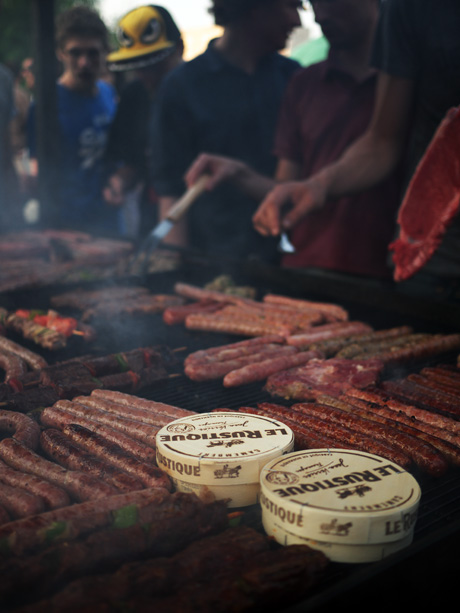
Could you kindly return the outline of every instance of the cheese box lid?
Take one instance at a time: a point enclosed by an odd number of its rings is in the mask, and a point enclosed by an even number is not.
[[[299,544],[307,545],[312,548],[322,551],[332,562],[343,563],[367,563],[379,561],[385,558],[389,555],[397,552],[411,545],[413,538],[413,530],[403,538],[399,540],[383,543],[360,545],[351,545],[314,540],[294,533],[268,515],[265,515],[263,519],[263,526],[267,534],[272,537],[279,543],[284,546]]]
[[[281,422],[271,418],[238,412],[215,412],[198,414],[178,419],[165,426],[157,433],[156,440],[158,465],[171,476],[185,481],[209,486],[216,485],[229,485],[255,483],[259,486],[260,471],[267,462],[293,449],[294,443],[294,435],[292,430]]]
[[[382,457],[354,450],[338,449],[311,449],[291,453],[269,462],[261,472],[261,489],[260,500],[263,517],[269,515],[280,525],[286,526],[291,532],[307,538],[330,543],[353,544],[380,544],[401,540],[411,533],[415,524],[421,495],[420,485],[412,475],[396,464]]]

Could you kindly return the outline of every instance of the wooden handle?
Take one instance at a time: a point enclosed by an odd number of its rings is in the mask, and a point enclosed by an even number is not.
[[[199,195],[200,196],[205,190],[206,184],[209,178],[209,175],[202,175],[171,208],[166,218],[173,222],[177,222],[193,203]]]

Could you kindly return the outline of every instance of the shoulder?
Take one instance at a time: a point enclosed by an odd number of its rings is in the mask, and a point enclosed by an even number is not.
[[[327,60],[310,65],[307,67],[299,67],[294,73],[288,84],[289,91],[299,92],[319,82],[325,75]]]
[[[277,53],[272,56],[271,60],[276,67],[282,72],[289,74],[293,74],[302,68],[298,61],[292,58],[283,55],[279,53]]]

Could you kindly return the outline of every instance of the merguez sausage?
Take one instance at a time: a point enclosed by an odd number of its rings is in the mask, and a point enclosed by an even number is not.
[[[417,433],[413,431],[409,434],[395,422],[389,420],[377,421],[367,414],[371,413],[354,406],[346,410],[344,404],[340,409],[333,406],[313,403],[295,404],[291,409],[310,415],[315,415],[323,419],[329,420],[335,424],[340,424],[367,436],[370,436],[378,440],[385,441],[410,456],[414,463],[428,474],[438,477],[445,473],[448,469],[448,464],[444,457],[436,448],[417,437]]]
[[[0,457],[5,463],[14,468],[41,477],[66,490],[75,499],[81,501],[101,498],[119,493],[115,488],[91,476],[78,471],[70,471],[40,456],[12,438],[0,440]]]
[[[196,412],[190,410],[136,396],[124,393],[117,390],[111,390],[97,389],[92,392],[91,397],[105,398],[124,406],[138,408],[156,414],[161,414],[169,416],[174,419],[188,416]]]
[[[320,341],[335,338],[361,333],[369,333],[373,331],[372,327],[360,321],[349,321],[345,322],[337,322],[316,326],[309,331],[296,334],[290,336],[285,340],[289,345],[293,345],[299,347],[304,347]]]
[[[76,445],[59,430],[50,428],[41,433],[40,442],[41,447],[44,452],[49,458],[68,469],[82,471],[104,480],[111,484],[121,492],[127,492],[143,489],[144,486],[142,482],[119,470],[114,469],[113,466],[103,461],[99,458],[91,455]]]
[[[48,407],[42,411],[40,419],[41,423],[45,426],[62,430],[68,425],[72,423],[85,427],[91,430],[95,431],[109,443],[116,443],[128,454],[148,462],[156,463],[156,452],[153,440],[147,444],[117,428],[118,424],[114,422],[113,427],[86,417],[81,417],[69,411],[52,406],[54,407]],[[155,429],[151,426],[150,431],[151,438],[155,437],[160,428]]]
[[[64,428],[64,433],[74,442],[94,455],[102,458],[110,464],[136,477],[147,487],[163,487],[170,490],[172,486],[168,476],[159,468],[140,461],[124,453],[122,449],[116,444],[109,444],[94,432],[76,424],[71,424]]]
[[[268,403],[261,403],[257,405],[263,409],[266,404],[274,408],[275,413],[281,421],[284,417],[306,428],[311,429],[314,435],[331,437],[337,441],[337,445],[343,445],[351,448],[358,449],[384,457],[407,469],[414,464],[408,454],[401,451],[387,441],[377,439],[370,435],[366,435],[341,424],[332,422],[326,419],[304,412]]]

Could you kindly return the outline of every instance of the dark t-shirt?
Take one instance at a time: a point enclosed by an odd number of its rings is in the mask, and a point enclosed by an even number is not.
[[[275,152],[279,158],[290,160],[300,165],[303,178],[307,178],[338,159],[348,147],[366,130],[372,114],[374,103],[376,75],[371,75],[360,83],[344,72],[338,70],[327,60],[299,71],[290,82],[281,111],[276,140]],[[292,230],[291,237],[297,253],[283,256],[282,265],[296,267],[320,267],[348,273],[377,276],[390,276],[391,270],[388,265],[388,245],[394,236],[396,213],[399,204],[400,192],[399,172],[373,188],[359,194],[329,202],[319,210],[311,213]]]
[[[415,84],[415,104],[406,163],[406,184],[414,172],[440,122],[450,108],[460,105],[460,0],[386,0],[382,6],[382,14],[377,33],[373,59],[374,65],[384,72],[394,76],[413,80]],[[423,272],[442,277],[460,278],[460,216],[457,215],[437,251],[424,267]]]
[[[201,152],[222,155],[242,160],[262,174],[272,176],[276,167],[276,158],[272,151],[275,130],[281,99],[291,75],[300,68],[298,63],[277,53],[271,54],[261,61],[255,73],[249,75],[230,64],[215,50],[212,41],[205,53],[183,64],[169,74],[163,82],[155,104],[151,133],[152,153],[152,177],[154,188],[159,195],[178,197],[185,191],[184,175],[190,165]],[[251,218],[259,203],[245,196],[238,190],[228,185],[223,185],[212,192],[201,196],[186,214],[190,231],[189,240],[191,246],[212,254],[222,254],[239,258],[254,254],[272,262],[276,255],[275,240],[264,238],[253,229]]]

